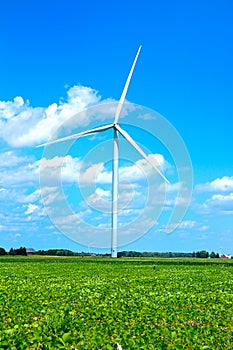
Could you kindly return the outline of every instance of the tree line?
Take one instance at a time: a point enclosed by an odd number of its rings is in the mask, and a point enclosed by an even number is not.
[[[118,257],[150,257],[173,258],[220,258],[219,254],[213,251],[210,253],[204,249],[200,251],[195,251],[191,253],[175,252],[146,252],[128,251],[124,251],[118,252]],[[74,252],[70,250],[66,249],[50,249],[46,250],[39,250],[34,253],[38,255],[51,256],[93,256],[91,255],[107,257],[111,256],[107,253],[103,254],[92,254],[84,252]],[[18,255],[25,256],[27,255],[27,251],[25,247],[21,247],[16,249],[12,248],[11,247],[8,253],[4,248],[0,248],[0,256],[7,255],[13,256]]]
[[[123,251],[118,253],[118,257],[152,257],[171,258],[218,258],[220,257],[218,253],[213,252],[213,251],[210,253],[205,250],[189,253],[179,252],[147,252],[127,251]]]
[[[10,255],[12,256],[17,255],[26,256],[27,254],[26,249],[25,247],[21,247],[16,249],[10,248],[9,252],[7,252],[4,248],[0,247],[0,254],[1,256],[6,255]]]
[[[193,252],[193,257],[200,258],[218,258],[220,257],[218,253],[216,253],[213,251],[210,253],[206,252],[208,251],[203,250],[201,251]]]

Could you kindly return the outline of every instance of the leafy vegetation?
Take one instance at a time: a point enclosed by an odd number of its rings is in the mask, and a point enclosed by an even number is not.
[[[9,251],[9,255],[21,255],[25,256],[27,255],[26,250],[26,248],[25,247],[21,247],[16,249],[11,248]]]
[[[81,258],[11,257],[0,257],[0,349],[20,350],[25,349],[115,349],[118,342],[124,349],[232,349],[233,319],[232,311],[233,305],[233,264],[231,259],[223,262],[219,259],[127,259]]]

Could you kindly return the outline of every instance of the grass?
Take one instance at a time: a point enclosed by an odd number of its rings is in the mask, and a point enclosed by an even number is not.
[[[232,349],[233,337],[233,278],[233,262],[229,260],[211,259],[171,259],[133,258],[112,260],[101,258],[5,257],[0,259],[0,347],[13,350],[29,349],[116,349],[117,342],[125,349]]]

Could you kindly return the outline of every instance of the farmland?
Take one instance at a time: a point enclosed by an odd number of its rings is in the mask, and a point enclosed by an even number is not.
[[[232,349],[233,337],[233,261],[220,261],[220,259],[119,259],[115,260],[99,258],[70,258],[2,257],[0,261],[0,348],[14,350],[31,349],[116,349],[116,344],[120,343],[123,349]]]

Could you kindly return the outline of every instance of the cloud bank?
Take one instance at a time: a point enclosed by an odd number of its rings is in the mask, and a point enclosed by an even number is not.
[[[54,103],[46,108],[38,107],[32,107],[27,99],[25,102],[21,96],[15,97],[13,101],[0,101],[0,136],[9,146],[16,147],[35,146],[48,140],[49,138],[60,125],[72,116],[87,108],[100,102],[101,97],[96,90],[83,86],[74,86],[67,91],[67,97],[66,101],[59,100],[59,103]],[[83,122],[80,118],[79,123]],[[81,116],[85,116],[82,113]]]
[[[47,141],[58,128],[71,117],[79,113],[77,123],[83,124],[87,122],[87,115],[80,112],[94,105],[103,103],[97,91],[85,86],[74,86],[67,91],[66,98],[45,108],[31,106],[29,101],[19,96],[10,101],[0,101],[0,144],[1,148],[0,155],[0,201],[2,210],[0,216],[0,230],[4,239],[13,239],[19,242],[27,234],[44,232],[48,237],[51,232],[58,233],[46,217],[41,197],[39,182],[39,174],[41,163],[41,154],[35,152],[34,146]],[[216,229],[212,223],[221,216],[225,221],[232,219],[233,209],[233,176],[226,175],[205,183],[201,183],[196,185],[194,194],[188,217],[178,226],[177,231],[190,233],[194,235],[198,232],[208,234]],[[43,190],[48,192],[46,199],[47,204],[53,203],[58,197],[57,188],[53,184],[54,173],[61,167],[62,181],[69,186],[78,183],[78,172],[80,186],[90,184],[97,180],[97,185],[92,193],[88,198],[88,202],[94,205],[110,205],[111,197],[111,169],[103,163],[97,161],[92,163],[89,167],[82,167],[80,158],[69,155],[65,157],[54,156],[50,159],[44,160],[43,166],[47,166],[49,175],[51,179],[50,187]],[[141,180],[143,176],[142,170],[148,166],[143,159],[139,159],[133,164],[120,167],[120,178],[122,179],[120,197],[122,204],[122,210],[119,218],[124,224],[124,216],[126,221],[131,217],[137,217],[140,213],[140,205],[145,195]],[[167,187],[167,194],[164,206],[166,213],[171,213],[179,187],[179,182],[175,181]],[[88,207],[80,208],[80,221],[84,218],[98,222],[99,227],[108,227],[102,214],[99,218],[94,217]],[[161,154],[152,154],[148,157],[154,157],[164,173],[172,167]],[[76,220],[77,216],[71,216],[67,218],[63,218],[65,226]],[[160,201],[159,189],[156,185],[155,191],[156,195],[153,204]],[[157,230],[164,231],[165,224],[157,224]],[[127,207],[126,203],[132,203],[131,207]],[[151,169],[147,169],[148,175]],[[132,200],[134,194],[134,203]]]

